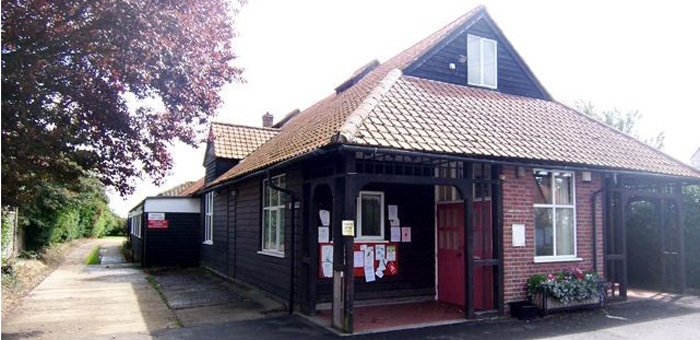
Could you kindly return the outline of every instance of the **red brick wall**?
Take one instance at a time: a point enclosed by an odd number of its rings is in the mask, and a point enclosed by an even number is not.
[[[569,262],[541,263],[534,263],[535,248],[534,243],[534,196],[535,184],[532,174],[533,168],[525,168],[525,176],[516,178],[516,167],[507,166],[502,169],[505,179],[503,186],[503,216],[504,252],[504,298],[506,303],[526,299],[526,281],[532,274],[553,272],[576,266],[586,269],[593,269],[592,224],[593,215],[592,208],[592,195],[602,186],[602,175],[598,173],[592,173],[592,182],[581,182],[581,172],[575,172],[576,188],[577,255],[583,261]],[[599,273],[603,272],[603,252],[601,195],[598,195],[596,204],[598,265]],[[512,247],[512,224],[525,224],[526,240],[524,247]]]

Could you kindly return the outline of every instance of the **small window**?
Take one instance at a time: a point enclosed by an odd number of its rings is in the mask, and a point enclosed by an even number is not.
[[[141,218],[142,214],[140,213],[136,214],[131,217],[130,218],[130,224],[131,234],[139,238],[141,238]]]
[[[473,35],[467,35],[467,48],[468,84],[493,88],[497,88],[497,41]]]
[[[277,190],[271,188],[268,184],[268,179],[264,179],[263,184],[262,235],[262,253],[278,256],[284,256],[285,248],[285,195]],[[273,185],[283,188],[285,187],[285,175],[280,175],[270,179]]]
[[[535,190],[534,204],[535,218],[535,237],[536,257],[576,257],[575,193],[575,178],[573,172],[539,170],[534,170]]]
[[[358,240],[367,240],[382,241],[385,239],[384,226],[384,192],[361,191],[358,198],[357,211],[358,220],[357,235]]]
[[[205,202],[204,233],[204,239],[203,244],[213,245],[213,216],[214,192],[207,192],[205,195]]]

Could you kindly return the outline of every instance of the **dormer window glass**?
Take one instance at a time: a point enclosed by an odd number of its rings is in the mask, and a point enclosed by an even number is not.
[[[467,64],[468,84],[492,88],[497,88],[497,41],[473,35],[467,35]]]

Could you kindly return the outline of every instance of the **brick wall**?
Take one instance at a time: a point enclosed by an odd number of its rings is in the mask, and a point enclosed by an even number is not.
[[[535,248],[534,243],[534,196],[535,184],[532,174],[533,168],[525,168],[525,176],[516,178],[516,167],[503,167],[503,174],[505,178],[503,185],[503,213],[504,255],[504,298],[506,303],[526,299],[526,291],[525,286],[527,278],[534,274],[551,272],[577,266],[587,269],[593,269],[592,222],[593,217],[592,204],[592,195],[602,186],[602,175],[598,173],[593,173],[591,182],[581,182],[581,172],[575,172],[576,186],[577,255],[583,261],[569,262],[541,263],[534,263]],[[603,251],[601,195],[598,195],[596,205],[598,271],[602,274],[603,269]],[[525,224],[526,240],[524,247],[512,247],[512,224]]]

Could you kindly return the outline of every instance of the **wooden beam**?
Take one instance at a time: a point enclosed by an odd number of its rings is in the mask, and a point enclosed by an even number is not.
[[[464,200],[464,237],[463,241],[464,243],[465,293],[465,308],[464,313],[465,317],[470,319],[474,317],[474,259],[473,230],[473,221],[474,217],[473,210],[473,192],[472,188],[473,170],[472,164],[465,162],[463,166],[463,180],[467,179],[459,187],[462,192]]]

